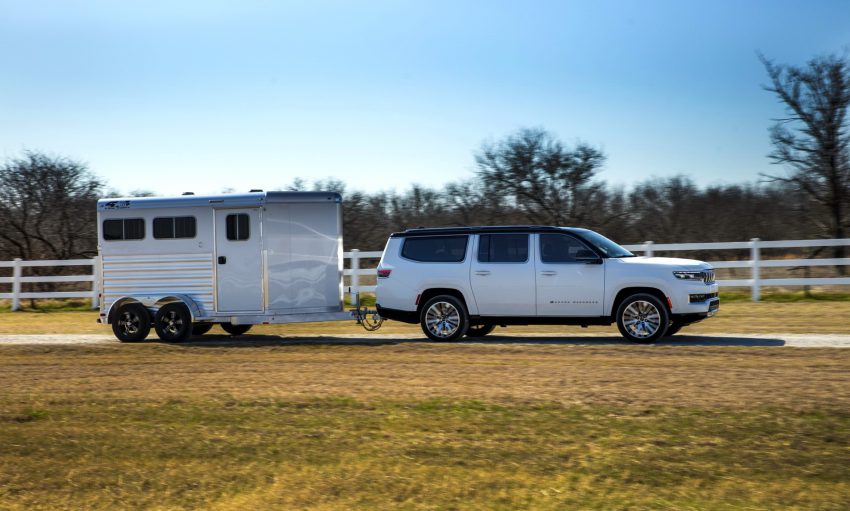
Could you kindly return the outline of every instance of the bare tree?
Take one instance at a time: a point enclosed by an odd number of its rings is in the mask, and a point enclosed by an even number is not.
[[[539,224],[563,225],[576,224],[589,225],[593,209],[588,207],[604,191],[604,184],[592,181],[605,159],[602,152],[581,142],[571,150],[543,128],[523,129],[495,144],[484,144],[476,157],[478,175],[490,193],[506,198],[510,205],[523,214],[528,222]]]
[[[772,82],[764,88],[777,96],[786,109],[787,117],[778,120],[769,132],[774,148],[769,157],[774,164],[787,165],[789,172],[784,176],[766,176],[772,179],[791,183],[806,193],[817,207],[817,220],[824,235],[843,239],[848,233],[850,217],[850,137],[847,112],[850,101],[850,65],[845,58],[829,56],[812,59],[803,67],[779,65],[761,55],[760,57]],[[834,247],[834,257],[844,257],[844,247]]]
[[[20,158],[10,160],[0,168],[0,234],[0,251],[9,256],[27,259],[64,259],[96,255],[96,203],[103,185],[99,179],[89,172],[85,164],[61,157],[52,157],[38,152],[28,151]]]

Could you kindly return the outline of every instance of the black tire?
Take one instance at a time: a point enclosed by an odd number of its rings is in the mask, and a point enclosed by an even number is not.
[[[422,308],[420,315],[420,324],[423,331],[430,340],[441,342],[454,341],[464,336],[469,328],[469,319],[467,310],[463,302],[454,296],[448,295],[439,295],[428,300]]]
[[[629,341],[642,344],[651,343],[665,335],[669,322],[669,312],[665,304],[653,295],[645,293],[638,293],[625,298],[616,311],[616,320],[619,331]]]
[[[668,326],[665,336],[667,337],[672,336],[678,333],[685,325],[674,321]]]
[[[213,323],[193,323],[192,327],[191,336],[201,336],[205,334],[210,331],[213,326]]]
[[[221,327],[229,334],[233,336],[240,336],[246,333],[251,329],[252,325],[234,325],[228,322],[229,323],[221,323]]]
[[[191,314],[187,306],[181,302],[173,302],[165,305],[158,310],[154,318],[154,326],[157,334],[162,341],[169,342],[180,342],[188,338],[191,334],[193,328]]]
[[[480,325],[470,326],[467,331],[466,334],[467,337],[483,337],[489,334],[495,329],[495,325],[491,324]]]
[[[138,303],[129,303],[120,306],[114,316],[111,323],[113,332],[117,339],[122,342],[138,342],[144,340],[149,334],[151,326],[151,322],[150,313],[147,308]]]

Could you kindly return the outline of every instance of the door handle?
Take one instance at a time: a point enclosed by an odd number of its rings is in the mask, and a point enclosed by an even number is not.
[[[541,271],[540,274],[544,276],[552,276],[557,275],[557,271],[554,271],[549,270],[545,271]]]
[[[226,264],[227,260],[226,256],[218,256],[218,263],[221,264]]]
[[[475,271],[475,275],[484,276],[490,275],[491,272],[487,270],[478,270],[480,271]]]

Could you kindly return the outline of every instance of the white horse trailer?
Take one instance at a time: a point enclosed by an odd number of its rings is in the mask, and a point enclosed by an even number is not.
[[[343,306],[343,264],[341,196],[328,192],[254,192],[246,194],[105,199],[98,201],[98,241],[102,297],[99,322],[109,324],[120,341],[141,341],[148,335],[152,326],[160,338],[167,341],[182,341],[190,335],[202,335],[218,322],[231,335],[242,335],[254,324],[330,321],[361,318],[359,304],[357,313],[345,312]]]

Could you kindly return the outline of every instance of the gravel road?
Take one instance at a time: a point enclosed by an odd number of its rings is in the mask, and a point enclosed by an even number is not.
[[[817,347],[850,348],[850,334],[731,334],[679,335],[672,339],[659,341],[655,345],[666,346],[710,346]],[[212,335],[194,339],[188,342],[223,346],[241,343],[269,345],[303,344],[309,342],[328,344],[392,344],[406,342],[426,342],[422,336],[391,334],[365,334],[359,335],[301,336],[293,337],[258,335],[249,335],[239,338],[233,338],[221,335]],[[548,334],[529,334],[521,336],[491,335],[484,340],[468,341],[464,343],[547,344],[580,345],[617,344],[630,345],[620,337],[605,335],[555,336]],[[120,344],[110,335],[87,334],[74,334],[17,335],[1,334],[0,345],[22,345]],[[156,336],[152,335],[147,342],[157,342]]]

